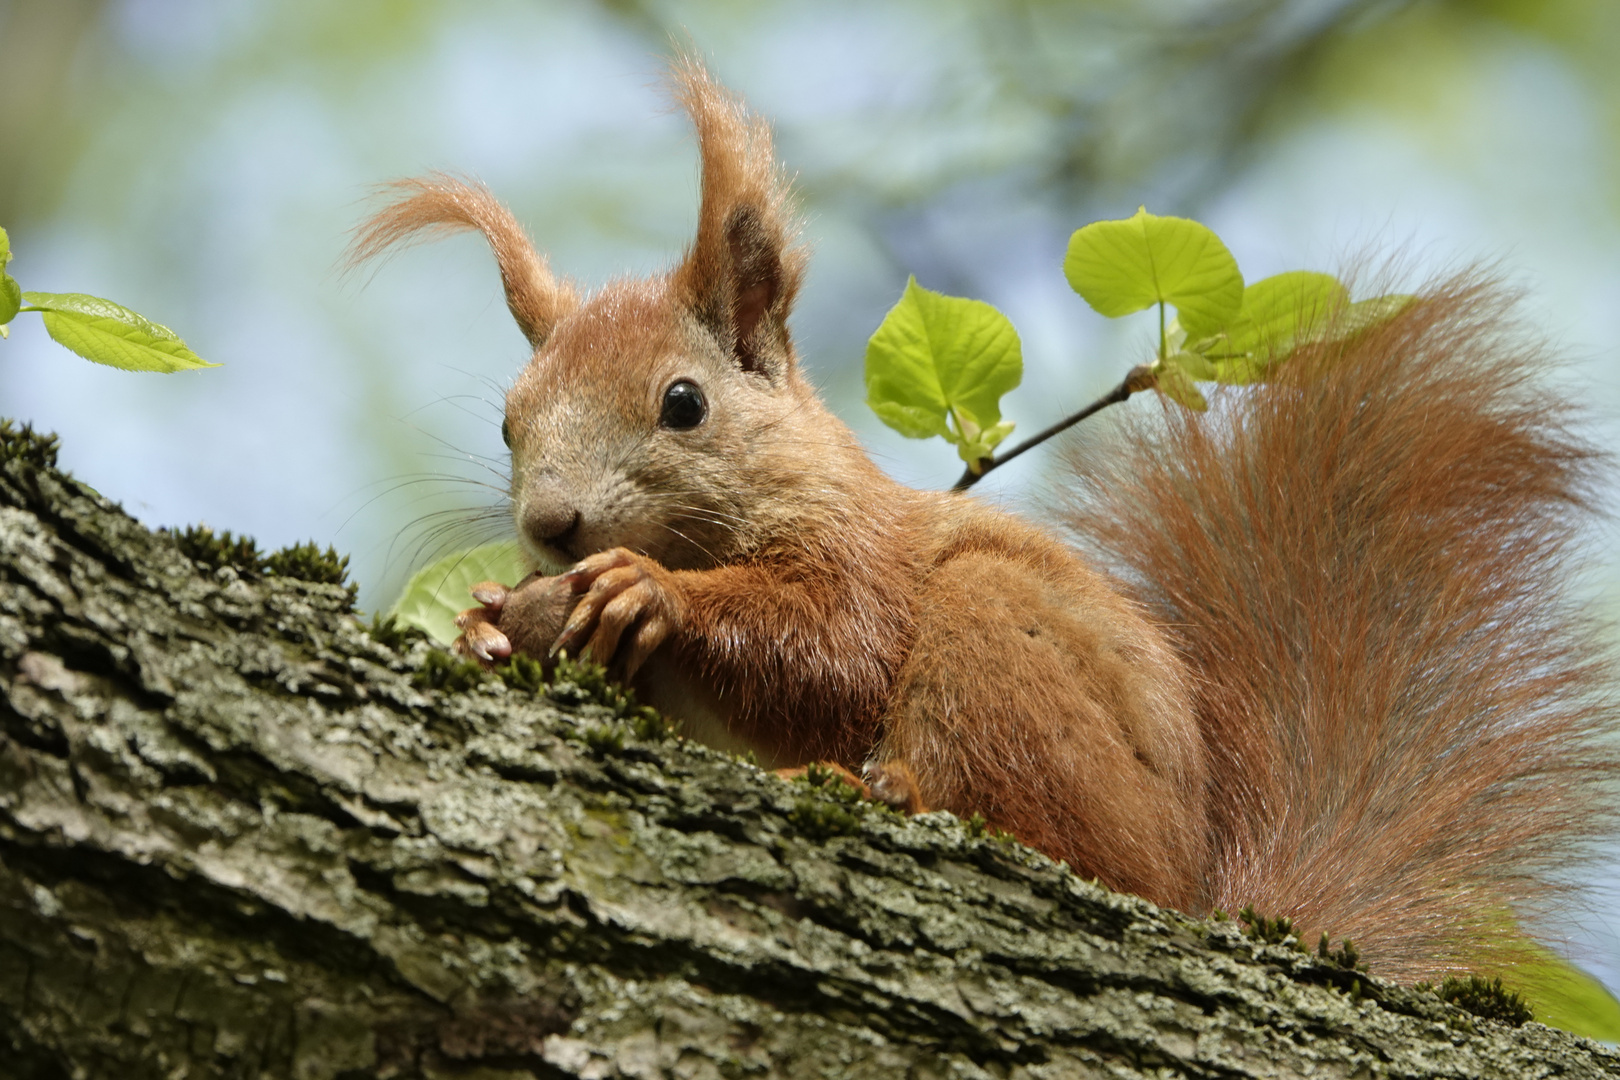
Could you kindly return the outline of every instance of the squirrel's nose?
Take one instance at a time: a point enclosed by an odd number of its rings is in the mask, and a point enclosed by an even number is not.
[[[573,543],[577,539],[581,518],[579,511],[568,504],[545,504],[536,502],[524,509],[523,528],[527,535],[538,544],[549,547],[572,559],[577,559],[581,556],[573,550]]]

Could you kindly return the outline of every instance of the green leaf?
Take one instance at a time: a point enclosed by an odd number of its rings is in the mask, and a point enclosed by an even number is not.
[[[1203,354],[1182,349],[1173,351],[1164,359],[1164,365],[1177,367],[1193,380],[1213,380],[1215,376],[1214,367]]]
[[[20,285],[14,278],[0,270],[0,328],[12,321],[20,311],[23,295]]]
[[[1291,354],[1301,344],[1322,339],[1336,330],[1340,314],[1349,303],[1349,292],[1339,280],[1324,273],[1297,271],[1272,276],[1245,288],[1240,315],[1212,340],[1200,343],[1200,349],[1214,364],[1214,377],[1221,382],[1242,384],[1264,379],[1272,365]]]
[[[1417,300],[1416,296],[1408,294],[1389,294],[1350,304],[1343,317],[1335,328],[1335,338],[1350,337],[1396,317]]]
[[[1267,279],[1246,290],[1243,314],[1221,334],[1197,345],[1211,359],[1215,378],[1222,383],[1243,384],[1262,380],[1299,347],[1308,344],[1346,340],[1396,316],[1417,298],[1404,294],[1392,294],[1349,304],[1347,291],[1341,283],[1328,275],[1294,271]],[[1249,292],[1267,286],[1251,303]]]
[[[1180,323],[1194,339],[1213,335],[1239,314],[1243,293],[1243,280],[1235,259],[1216,235],[1202,224],[1183,218],[1155,216],[1142,208],[1130,219],[1095,222],[1073,233],[1064,263],[1064,272],[1072,287],[1099,313],[1114,318],[1145,309],[1162,301],[1176,306]]]
[[[1246,288],[1239,316],[1227,326],[1214,347],[1204,350],[1212,359],[1285,351],[1297,340],[1310,340],[1349,303],[1349,292],[1340,281],[1328,274],[1306,271],[1294,271],[1269,277]]]
[[[13,257],[10,250],[8,233],[0,227],[0,328],[12,321],[19,312],[22,301],[22,293],[19,283],[4,270]]]
[[[511,586],[531,573],[532,563],[515,540],[477,547],[442,558],[416,572],[389,613],[401,622],[417,627],[442,644],[451,644],[460,633],[453,620],[460,612],[477,605],[470,595],[471,586],[486,581],[494,581]]]
[[[1207,410],[1208,404],[1183,366],[1168,362],[1154,368],[1157,388],[1166,396],[1187,408],[1200,412]]]
[[[872,400],[870,389],[868,404],[884,423],[909,438],[926,438],[936,436],[951,438],[952,433],[947,423],[946,414],[926,407],[906,405],[898,402]]]
[[[1016,331],[1004,315],[988,303],[945,295],[920,287],[911,277],[903,295],[869,340],[866,356],[866,381],[869,405],[885,423],[910,438],[940,436],[957,445],[962,459],[972,462],[988,456],[1013,426],[1000,418],[1000,396],[1018,385],[1022,376],[1021,346]]]
[[[100,298],[78,294],[59,294],[28,292],[21,297],[30,310],[41,310],[47,331],[54,340],[86,359],[125,370],[168,372],[215,366],[194,354],[174,332],[122,306]]]

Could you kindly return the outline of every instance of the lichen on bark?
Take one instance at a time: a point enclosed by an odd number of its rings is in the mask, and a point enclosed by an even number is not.
[[[174,537],[149,531],[55,467],[49,443],[13,430],[0,435],[0,1045],[12,1077],[709,1077],[1442,1076],[1609,1075],[1620,1056],[1536,1024],[1515,1028],[1470,1019],[1434,999],[1103,890],[1039,855],[936,813],[905,819],[663,734],[574,683],[531,693],[490,677],[466,692],[432,689],[429,645],[397,651],[368,634],[343,586],[191,560]]]

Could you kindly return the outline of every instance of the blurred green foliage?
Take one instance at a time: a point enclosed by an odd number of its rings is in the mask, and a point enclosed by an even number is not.
[[[1620,142],[1620,6],[1609,0],[1336,0],[1207,0],[1199,4],[1160,0],[909,0],[892,5],[896,16],[952,43],[948,72],[922,106],[934,117],[980,121],[951,127],[952,143],[919,155],[916,168],[862,168],[860,162],[810,182],[909,204],[973,175],[1013,169],[1032,185],[1073,201],[1146,183],[1167,189],[1171,202],[1184,205],[1221,187],[1269,139],[1326,111],[1370,109],[1405,119],[1445,148],[1469,102],[1528,39],[1576,72],[1605,122],[1611,168]],[[362,93],[380,69],[410,61],[474,12],[487,17],[524,6],[505,0],[368,0],[222,4],[211,14],[188,13],[199,23],[201,65],[142,64],[111,29],[126,9],[153,6],[104,0],[0,0],[0,156],[0,220],[22,221],[52,213],[79,152],[106,126],[187,101],[218,109],[248,87],[293,75],[304,90],[334,101]],[[741,52],[795,12],[793,4],[744,5],[720,0],[598,0],[596,7],[651,53],[683,40],[723,55]],[[209,89],[201,100],[182,93],[200,81]],[[160,139],[176,126],[144,126]]]

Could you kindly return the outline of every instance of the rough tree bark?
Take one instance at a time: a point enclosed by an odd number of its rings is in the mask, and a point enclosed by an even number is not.
[[[172,536],[149,532],[99,495],[55,470],[51,443],[8,430],[0,439],[0,1076],[11,1077],[555,1077],[1600,1076],[1620,1068],[1620,1055],[1532,1023],[1518,1028],[1477,1020],[1421,995],[1102,890],[1038,855],[937,814],[906,819],[667,736],[599,689],[562,682],[538,694],[491,677],[475,684],[420,642],[398,652],[368,634],[343,587],[192,562]]]

